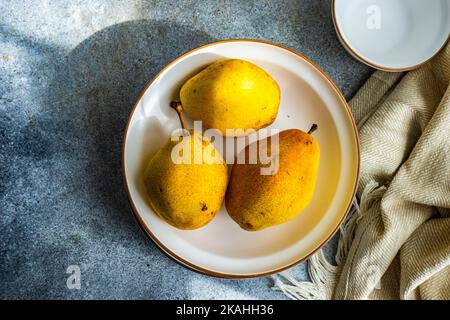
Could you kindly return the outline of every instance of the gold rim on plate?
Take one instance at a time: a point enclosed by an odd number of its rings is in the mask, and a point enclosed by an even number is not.
[[[122,145],[122,171],[125,188],[132,211],[135,217],[138,221],[140,227],[145,233],[157,246],[164,253],[181,265],[193,271],[203,274],[220,278],[235,279],[261,277],[277,273],[290,268],[306,260],[326,244],[340,227],[348,213],[352,205],[352,201],[356,193],[359,180],[360,158],[360,150],[358,130],[345,98],[337,86],[333,81],[320,67],[303,55],[285,46],[261,40],[245,39],[233,39],[214,42],[194,49],[182,55],[171,62],[156,74],[147,84],[141,92],[132,109],[125,128]],[[320,245],[302,258],[288,265],[267,272],[254,274],[230,274],[218,272],[200,267],[178,256],[160,242],[156,236],[151,231],[144,222],[134,203],[130,193],[126,177],[125,162],[125,148],[128,131],[133,115],[142,97],[147,90],[162,73],[183,58],[199,50],[215,45],[227,43],[237,43],[240,42],[248,42],[265,44],[286,50],[296,55],[311,65],[324,76],[324,77],[331,85],[340,98],[346,109],[348,117],[352,124],[357,152],[357,165],[356,178],[351,198],[343,214],[341,219],[333,231],[325,239]]]

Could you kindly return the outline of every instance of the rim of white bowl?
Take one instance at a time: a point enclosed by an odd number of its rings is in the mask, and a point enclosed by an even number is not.
[[[390,67],[384,66],[369,60],[365,58],[354,49],[346,40],[342,33],[341,29],[337,20],[336,7],[336,0],[332,0],[331,5],[332,21],[337,34],[340,41],[346,50],[355,58],[361,62],[369,66],[382,71],[393,72],[400,72],[413,70],[427,63],[438,54],[441,50],[445,48],[446,44],[450,41],[450,32],[446,39],[440,47],[436,49],[431,56],[420,62],[416,64],[411,66],[399,67]]]

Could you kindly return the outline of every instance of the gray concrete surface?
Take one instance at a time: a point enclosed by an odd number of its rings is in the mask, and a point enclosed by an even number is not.
[[[304,54],[319,64],[336,82],[347,98],[351,97],[373,70],[352,59],[340,45],[332,26],[329,1],[319,0],[287,1],[100,1],[69,1],[1,0],[0,5],[0,298],[101,299],[201,299],[284,299],[285,295],[271,290],[271,277],[247,280],[221,280],[197,274],[183,268],[160,252],[140,230],[131,213],[123,187],[120,165],[122,135],[127,117],[138,94],[157,71],[177,56],[197,46],[221,39],[240,38],[264,39],[286,45]],[[66,285],[68,265],[79,265],[81,272],[81,289],[69,290]],[[307,279],[306,263],[291,269],[299,279]],[[337,243],[335,238],[326,247],[328,257],[332,258]]]

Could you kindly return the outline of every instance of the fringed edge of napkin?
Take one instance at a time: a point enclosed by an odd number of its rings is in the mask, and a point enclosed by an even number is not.
[[[273,276],[274,282],[273,290],[282,292],[291,299],[298,300],[319,300],[332,299],[335,287],[339,278],[342,268],[345,262],[353,240],[355,230],[361,218],[370,207],[374,200],[381,198],[384,193],[386,188],[373,181],[368,182],[361,195],[359,203],[356,197],[353,200],[353,205],[346,219],[339,229],[340,236],[337,251],[335,258],[336,262],[336,266],[332,265],[326,258],[322,249],[310,257],[308,261],[308,272],[311,282],[307,281],[298,281],[289,274],[289,271],[285,271]]]

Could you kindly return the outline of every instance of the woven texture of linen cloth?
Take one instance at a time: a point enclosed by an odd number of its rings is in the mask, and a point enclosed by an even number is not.
[[[447,45],[436,57],[418,69],[405,73],[375,72],[350,102],[350,106],[359,128],[361,145],[361,167],[358,197],[371,185],[376,196],[370,197],[370,203],[364,203],[365,209],[358,218],[350,248],[342,265],[338,267],[333,295],[334,299],[450,299],[450,86],[450,45]]]

